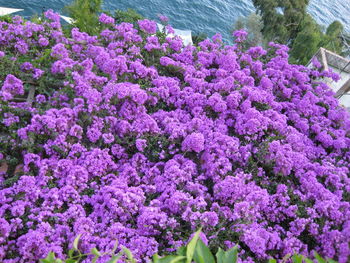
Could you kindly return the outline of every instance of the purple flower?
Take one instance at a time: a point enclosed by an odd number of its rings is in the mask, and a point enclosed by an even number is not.
[[[99,16],[99,21],[104,24],[114,24],[115,22],[114,18],[111,17],[103,13]]]
[[[45,103],[47,101],[45,95],[40,94],[38,95],[37,95],[35,99],[37,103]]]
[[[102,134],[98,129],[94,128],[89,128],[87,132],[87,136],[90,141],[94,143],[98,141],[100,138]]]
[[[33,65],[29,62],[24,62],[21,66],[21,70],[24,71],[29,71],[33,70]]]
[[[169,34],[174,34],[175,32],[173,27],[169,25],[166,25],[166,32]]]
[[[67,49],[66,49],[64,44],[63,43],[59,43],[52,47],[52,49],[51,56],[55,58],[60,59],[68,58],[69,54]]]
[[[203,232],[200,232],[199,237],[202,242],[207,246],[208,246],[208,240],[206,236]],[[189,237],[188,243],[191,241],[195,234],[193,234],[195,233],[191,234],[190,239]]]
[[[54,22],[55,22],[59,23],[60,19],[60,17],[58,13],[55,13],[52,9],[48,9],[50,10],[47,10],[44,14],[46,18],[52,20]]]
[[[44,47],[49,45],[49,40],[48,39],[44,37],[40,37],[38,41],[39,45]]]
[[[0,98],[1,153],[0,182],[0,262],[36,262],[52,250],[58,257],[66,258],[67,246],[80,233],[79,250],[88,254],[94,246],[102,253],[112,250],[115,240],[132,250],[137,262],[149,261],[154,253],[166,254],[187,243],[189,235],[202,226],[202,241],[211,246],[231,247],[240,243],[240,257],[244,262],[267,261],[272,255],[280,261],[288,254],[297,252],[307,256],[315,250],[324,257],[335,258],[341,263],[346,263],[350,255],[350,205],[348,201],[350,156],[350,114],[341,107],[332,90],[321,79],[339,79],[334,72],[288,64],[288,47],[271,42],[266,51],[261,47],[239,48],[248,34],[240,30],[234,34],[238,45],[223,45],[219,34],[196,45],[183,47],[181,37],[157,38],[155,21],[140,20],[136,29],[132,23],[114,24],[113,18],[102,13],[99,22],[108,24],[99,36],[92,36],[75,28],[71,30],[71,38],[67,38],[61,28],[58,15],[48,10],[47,19],[38,24],[15,17],[11,23],[3,21],[0,27],[0,49],[14,51],[8,58],[11,66],[1,83]],[[35,100],[30,107],[23,97],[29,95],[28,85],[35,85]],[[13,169],[7,169],[16,160],[21,162]],[[171,26],[167,25],[167,33],[173,33]]]
[[[170,20],[169,19],[167,16],[163,15],[158,15],[159,18],[162,23],[166,23]]]
[[[33,77],[34,79],[38,79],[43,75],[44,71],[40,69],[36,68],[34,70]]]
[[[80,139],[82,138],[83,130],[81,126],[74,124],[76,125],[74,125],[70,128],[69,135],[72,136],[76,137]]]
[[[136,147],[140,152],[144,151],[144,150],[147,146],[147,141],[144,139],[137,139],[136,142]]]
[[[102,137],[103,139],[106,144],[110,144],[110,143],[114,142],[115,138],[114,138],[113,134],[109,133],[107,134],[103,134]]]
[[[27,53],[29,49],[28,45],[25,41],[21,40],[20,40],[15,44],[15,48],[19,51],[18,52],[22,54],[26,54]]]
[[[151,34],[155,34],[157,29],[157,26],[155,22],[153,21],[147,20],[149,19],[145,19],[144,20],[140,20],[139,19],[138,24],[140,28],[140,29],[146,33]]]
[[[198,153],[204,150],[204,138],[203,134],[199,133],[193,133],[187,136],[186,137],[182,143],[182,148],[181,146],[182,151],[193,151]]]
[[[245,41],[248,34],[245,30],[236,30],[238,31],[234,31],[233,34],[234,37],[236,42],[243,42]]]
[[[11,74],[8,74],[5,79],[5,80],[1,89],[1,94],[4,98],[5,96],[4,100],[8,100],[13,98],[13,96],[18,95],[23,95],[24,93],[24,89],[22,81]]]

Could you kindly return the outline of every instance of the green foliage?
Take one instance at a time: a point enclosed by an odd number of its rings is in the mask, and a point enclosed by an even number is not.
[[[135,24],[133,25],[138,28],[137,21],[145,18],[133,9],[128,9],[125,11],[119,9],[115,10],[114,15],[111,14],[107,11],[102,10],[103,0],[75,0],[71,4],[64,7],[70,17],[74,20],[73,24],[66,26],[65,33],[70,32],[73,27],[78,27],[80,31],[85,32],[91,35],[95,35],[99,33],[106,26],[99,22],[99,13],[103,12],[113,17],[118,25],[123,22]]]
[[[198,45],[201,42],[208,38],[208,35],[205,33],[201,32],[197,34],[193,34],[192,36],[192,40],[194,45]]]
[[[291,60],[292,63],[307,64],[312,57],[317,51],[321,47],[322,47],[339,54],[343,54],[343,50],[344,48],[341,36],[344,29],[343,25],[339,21],[335,21],[327,27],[326,34],[321,31],[321,28],[310,15],[306,15],[304,20],[301,24],[302,29],[298,34],[294,41],[290,54]]]
[[[7,22],[8,23],[12,23],[12,16],[10,15],[2,15],[4,16],[0,16],[0,21]]]
[[[119,253],[116,254],[117,246],[118,244],[117,241],[112,251],[106,253],[102,253],[96,248],[91,248],[90,253],[84,254],[79,250],[78,246],[81,235],[78,235],[73,242],[73,248],[69,250],[67,259],[62,259],[56,258],[55,254],[52,252],[49,253],[46,258],[40,260],[40,263],[78,263],[87,258],[92,258],[90,262],[95,263],[101,257],[108,255],[110,256],[110,260],[106,263],[114,263],[118,262],[118,260],[124,256],[128,257],[125,262],[135,263],[136,262],[130,250],[124,247],[122,249]]]
[[[238,250],[237,246],[236,246],[232,248],[225,252],[224,252],[220,249],[223,252],[218,255],[216,255],[217,259],[217,262],[220,263],[220,262],[223,263],[237,262],[238,256]]]
[[[311,58],[317,51],[321,45],[322,40],[324,35],[321,31],[319,26],[310,15],[307,15],[301,25],[302,30],[298,34],[294,41],[290,52],[291,62],[301,64],[307,64]]]
[[[262,32],[265,38],[276,42],[283,43],[287,43],[295,38],[300,30],[300,24],[303,20],[306,14],[307,14],[306,10],[309,0],[253,0],[253,3],[262,18],[263,24]]]
[[[344,45],[343,41],[342,36],[344,30],[344,26],[339,21],[335,21],[329,25],[326,30],[326,34],[324,36],[321,42],[321,46],[327,49],[343,55],[344,49]]]
[[[261,30],[264,38],[268,40],[288,45],[291,49],[290,56],[290,63],[307,64],[320,47],[323,47],[339,54],[343,55],[348,44],[343,38],[344,27],[339,21],[335,21],[327,27],[326,33],[306,11],[309,0],[253,0],[253,4],[257,8],[257,12],[261,17],[263,24]],[[245,28],[249,31],[253,29]]]
[[[200,229],[199,231],[197,231],[192,239],[189,243],[186,250],[186,263],[191,263],[193,258],[194,253],[196,246],[197,243],[199,238],[200,233]]]
[[[71,18],[74,19],[74,23],[70,26],[74,27],[78,27],[82,31],[87,33],[91,35],[97,34],[100,29],[100,24],[98,18],[98,14],[102,11],[101,7],[104,0],[76,0],[67,6],[65,8]]]
[[[343,29],[344,31],[344,27],[339,21],[335,21],[329,25],[326,31],[326,33],[328,36],[335,37],[335,38],[340,36],[339,35],[342,33]]]
[[[198,230],[190,241],[186,247],[180,247],[177,251],[175,255],[169,255],[161,257],[157,254],[153,255],[151,263],[230,263],[236,263],[238,260],[238,247],[236,246],[226,251],[219,248],[214,256],[208,246],[204,244],[200,237],[201,230]],[[102,253],[96,248],[91,248],[90,253],[84,254],[81,253],[78,247],[81,235],[78,235],[73,242],[73,248],[69,251],[67,259],[63,260],[63,259],[56,258],[53,252],[49,253],[46,258],[40,260],[40,263],[78,263],[87,258],[92,258],[90,262],[95,263],[101,257],[106,256],[110,256],[110,259],[105,263],[116,263],[121,259],[129,263],[136,263],[131,251],[125,247],[122,246],[119,253],[115,253],[118,246],[117,241],[112,252]],[[306,263],[311,263],[314,261],[300,254],[295,254],[292,256],[287,254],[281,262]],[[337,263],[336,261],[329,259],[325,259],[315,252],[314,257],[317,263]],[[269,259],[268,263],[276,263],[276,259]]]
[[[215,263],[215,259],[210,250],[203,242],[203,241],[199,239],[197,243],[196,249],[194,255],[194,261],[200,263]]]
[[[263,27],[262,18],[258,14],[252,13],[250,15],[246,17],[242,17],[238,18],[238,19],[233,26],[232,32],[238,30],[243,29],[247,31],[248,33],[247,40],[245,44],[249,47],[253,46],[257,46],[266,44],[266,41],[263,36],[262,32],[261,32]]]
[[[115,11],[114,18],[116,23],[119,24],[123,22],[130,23],[137,25],[137,21],[140,20],[144,19],[144,18],[141,14],[137,13],[134,9],[130,9],[130,8],[125,11],[119,9]]]

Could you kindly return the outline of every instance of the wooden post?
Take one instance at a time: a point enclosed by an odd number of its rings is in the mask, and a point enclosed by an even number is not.
[[[29,107],[33,107],[32,106],[34,99],[35,92],[35,88],[34,86],[30,86],[30,87],[28,95],[27,100],[26,100],[29,106]]]
[[[320,48],[322,60],[322,63],[325,71],[326,70],[327,72],[328,68],[328,65],[326,56],[325,51],[325,49],[324,48]]]

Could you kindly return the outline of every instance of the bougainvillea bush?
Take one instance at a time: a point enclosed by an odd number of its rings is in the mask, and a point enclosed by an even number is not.
[[[119,248],[127,246],[139,262],[146,262],[155,253],[164,255],[187,243],[194,231],[202,227],[202,238],[215,254],[218,247],[228,249],[238,245],[242,262],[261,262],[272,257],[279,259],[290,253],[300,253],[309,257],[315,251],[324,256],[347,263],[350,253],[350,180],[349,175],[350,151],[350,116],[338,103],[329,87],[318,79],[325,77],[338,78],[331,72],[323,72],[316,60],[312,69],[288,63],[288,51],[285,46],[271,43],[268,51],[256,46],[244,51],[243,44],[246,32],[235,31],[235,45],[225,46],[219,34],[194,46],[184,47],[180,38],[170,38],[156,31],[156,22],[141,19],[137,25],[125,23],[115,24],[113,18],[104,14],[100,15],[101,31],[98,36],[90,36],[74,28],[69,36],[63,34],[58,14],[47,10],[46,18],[35,23],[15,17],[10,21],[0,23],[1,108],[0,117],[2,165],[9,167],[0,176],[0,262],[34,262],[52,252],[59,257],[64,257],[76,236],[80,235],[79,248],[85,254],[95,247],[102,252],[112,250],[117,239]]]

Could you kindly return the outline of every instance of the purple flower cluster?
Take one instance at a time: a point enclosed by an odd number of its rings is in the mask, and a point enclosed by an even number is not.
[[[149,19],[143,19],[145,20],[140,20],[138,21],[138,25],[139,25],[141,30],[149,34],[155,34],[157,29],[157,26],[155,21],[147,20]]]
[[[113,24],[115,23],[115,19],[103,13],[102,13],[99,18],[99,21],[104,24]]]
[[[167,253],[184,244],[195,230],[202,226],[204,239],[211,246],[240,246],[242,262],[267,259],[272,256],[281,260],[288,253],[310,254],[314,251],[343,263],[348,262],[350,254],[350,116],[338,103],[329,87],[316,79],[334,77],[332,73],[289,64],[286,46],[271,43],[267,51],[258,46],[243,51],[240,42],[244,41],[245,32],[235,33],[238,44],[226,47],[216,35],[215,41],[205,40],[195,46],[184,47],[178,38],[152,36],[156,31],[156,23],[148,20],[139,21],[139,30],[129,23],[113,25],[111,18],[103,15],[99,19],[109,27],[96,36],[90,36],[73,28],[71,40],[62,33],[57,15],[50,11],[46,14],[49,20],[37,25],[21,21],[12,23],[0,22],[0,46],[8,57],[14,50],[26,47],[49,61],[50,66],[24,76],[33,82],[50,74],[51,78],[65,81],[49,94],[39,94],[40,88],[31,107],[11,99],[24,93],[22,80],[10,73],[1,83],[2,108],[0,112],[1,129],[15,129],[15,134],[4,151],[2,161],[19,158],[24,165],[21,171],[0,173],[0,262],[36,262],[50,251],[63,258],[77,234],[82,234],[79,249],[85,253],[95,246],[101,251],[111,251],[116,241],[132,250],[139,262],[145,262],[155,253]],[[23,71],[33,70],[29,64],[23,64]],[[28,53],[19,51],[18,55],[28,59]],[[31,117],[23,120],[23,110]]]
[[[16,95],[22,95],[24,94],[24,90],[23,83],[20,79],[16,78],[14,75],[11,74],[7,75],[5,80],[4,80],[0,93],[1,98],[6,101],[12,99]]]

